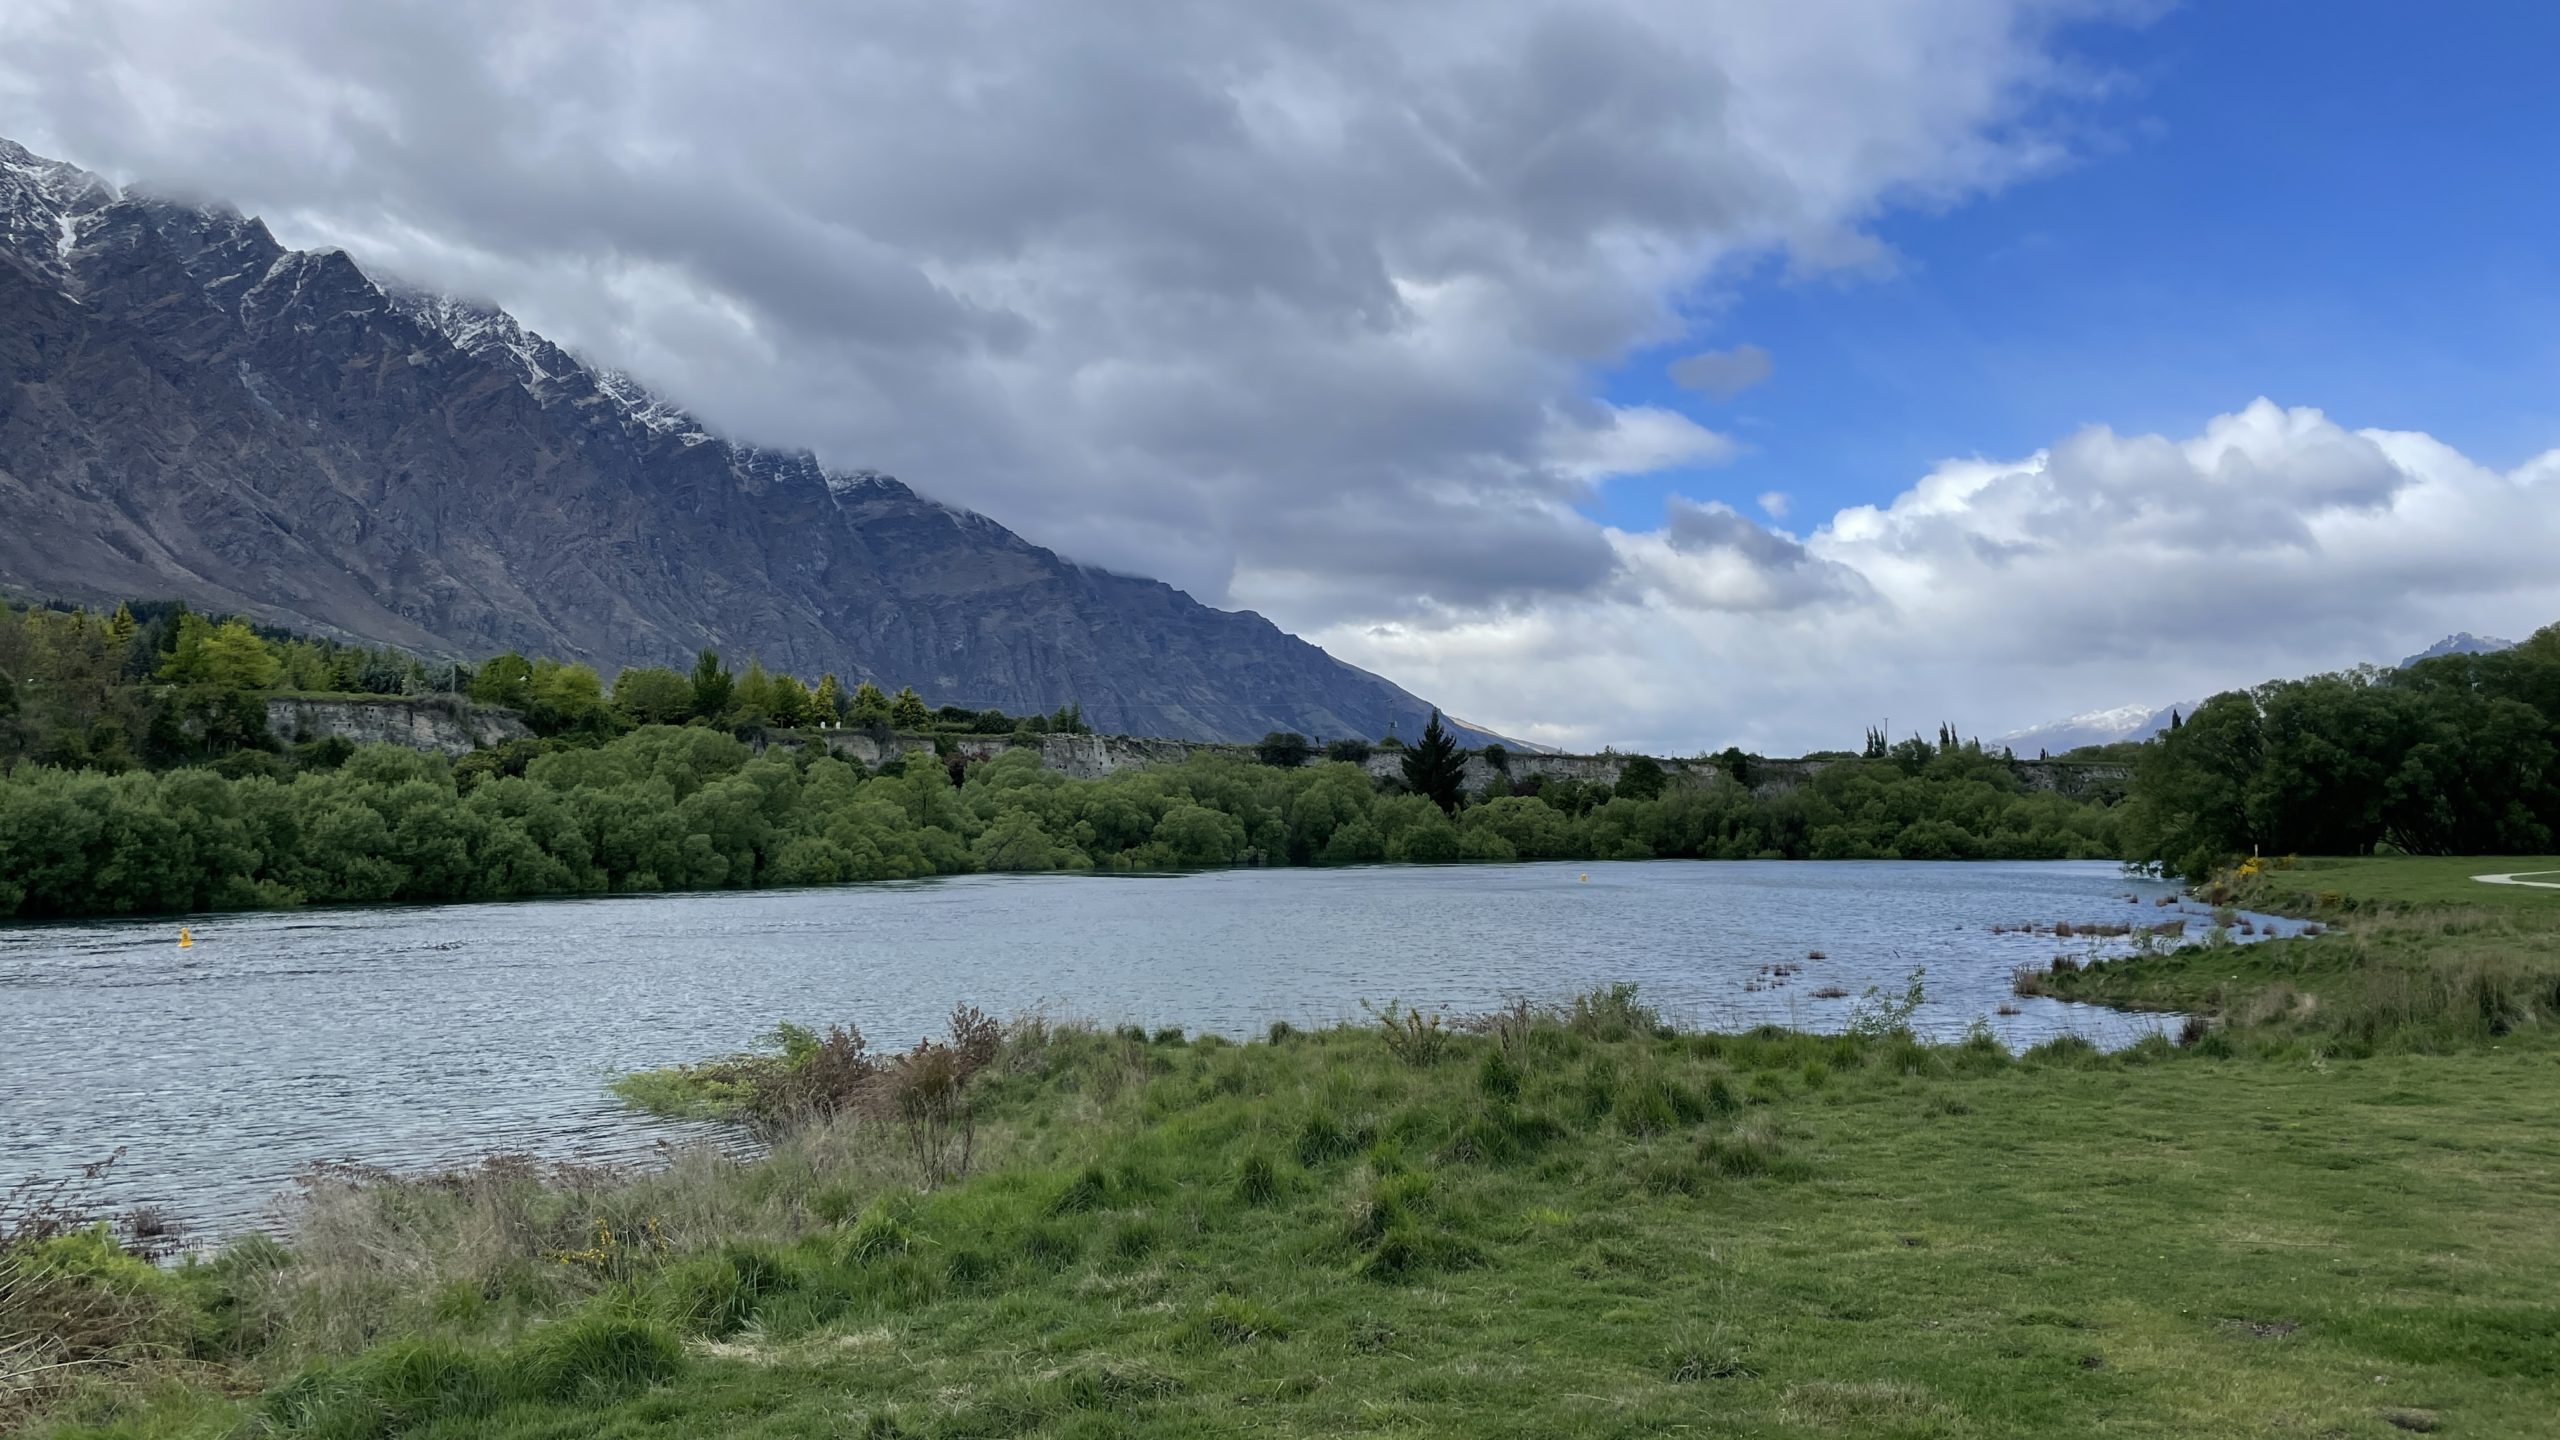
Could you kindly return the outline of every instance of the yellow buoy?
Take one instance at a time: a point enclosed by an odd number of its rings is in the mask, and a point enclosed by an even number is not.
[[[1587,883],[1588,879],[1588,875],[1586,871],[1579,876],[1579,881],[1582,883]]]
[[[177,944],[181,948],[191,948],[194,943],[188,928],[182,927],[179,933]]]

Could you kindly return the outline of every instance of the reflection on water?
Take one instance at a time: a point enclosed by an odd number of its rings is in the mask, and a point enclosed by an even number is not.
[[[1626,979],[1682,1023],[1838,1028],[1854,1001],[1814,992],[1888,985],[1927,966],[1923,1031],[1950,1036],[1981,1016],[2013,1047],[2067,1031],[2122,1045],[2163,1021],[2009,995],[2010,971],[2089,944],[1993,930],[1994,925],[2150,921],[2166,885],[2127,880],[2106,863],[1652,863],[1225,872],[1163,877],[981,877],[817,890],[211,916],[192,923],[195,946],[179,950],[174,920],[0,928],[0,1181],[129,1149],[108,1194],[219,1228],[250,1222],[312,1160],[438,1165],[506,1149],[593,1160],[643,1156],[678,1128],[622,1113],[602,1090],[609,1074],[744,1048],[779,1020],[854,1020],[879,1043],[904,1043],[937,1028],[954,1003],[1246,1035],[1284,1018],[1304,1025],[1357,1016],[1362,999],[1464,1011]]]

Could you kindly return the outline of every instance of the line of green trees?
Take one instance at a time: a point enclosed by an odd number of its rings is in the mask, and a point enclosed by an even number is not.
[[[2104,858],[2116,852],[2112,810],[2027,788],[2009,764],[1975,751],[1942,751],[1921,765],[1844,760],[1799,787],[1765,796],[1731,782],[1672,784],[1631,764],[1617,785],[1528,778],[1510,794],[1453,805],[1340,760],[1282,769],[1227,755],[1081,781],[1042,768],[1027,749],[960,766],[918,750],[872,772],[819,746],[754,747],[707,726],[647,726],[603,742],[533,753],[520,773],[389,747],[314,746],[265,772],[228,776],[211,767],[112,772],[23,765],[0,785],[0,916],[44,917],[334,902],[457,900],[532,895],[805,885],[970,872],[1577,858]]]
[[[1465,756],[1435,717],[1382,778],[1368,775],[1369,741],[1266,736],[1259,760],[1217,756],[1087,782],[1044,771],[1029,752],[975,765],[918,751],[874,772],[816,746],[757,750],[743,738],[769,727],[830,725],[985,734],[1083,730],[1076,707],[1025,719],[769,672],[753,660],[737,674],[706,650],[691,670],[629,668],[607,690],[591,668],[509,654],[476,666],[432,666],[395,652],[271,632],[170,607],[0,609],[0,915],[52,916],[285,904],[811,884],[977,871],[1571,858],[2123,858],[2198,877],[2246,853],[2530,853],[2550,850],[2560,829],[2560,625],[2507,652],[2279,682],[2216,697],[2156,740],[2109,751],[2135,769],[2124,804],[2102,787],[2080,797],[2034,791],[2016,762],[1942,726],[1937,743],[1873,733],[1800,786],[1764,795],[1752,786],[1759,760],[1732,749],[1685,783],[1638,755],[1608,784],[1514,775],[1499,745],[1484,750],[1491,781],[1473,798],[1462,792]],[[422,695],[452,688],[526,713],[540,737],[456,760],[326,740],[284,750],[265,734],[263,696],[284,691]]]
[[[2399,670],[2366,669],[2267,684],[2214,697],[2135,753],[2136,776],[2121,829],[2128,859],[2200,879],[2231,859],[2256,854],[2365,854],[2385,846],[2414,854],[2545,854],[2560,834],[2560,624],[2503,653],[2442,656]]]

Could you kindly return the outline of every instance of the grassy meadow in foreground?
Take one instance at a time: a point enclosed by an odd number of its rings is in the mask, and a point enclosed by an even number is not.
[[[128,1306],[130,1327],[55,1395],[52,1436],[885,1436],[1310,1434],[1918,1436],[2534,1434],[2560,1407],[2560,1316],[2547,1291],[2560,1257],[2560,1004],[2491,1024],[2462,1007],[2331,1029],[2367,992],[2349,986],[2330,1004],[2228,1014],[2209,1045],[2152,1040],[2112,1058],[2065,1041],[2013,1058],[1989,1041],[1921,1046],[1871,996],[1865,1035],[1675,1035],[1621,993],[1445,1032],[1413,1018],[1248,1043],[962,1020],[952,1041],[881,1059],[838,1037],[797,1036],[788,1054],[653,1078],[629,1093],[761,1113],[777,1141],[753,1163],[690,1152],[653,1175],[541,1174],[513,1165],[425,1182],[359,1176],[323,1184],[291,1250],[258,1240],[172,1273],[114,1260],[78,1237],[18,1248],[17,1274]],[[2320,938],[2248,947],[2318,976],[2409,942],[2362,918]],[[2519,972],[2552,960],[2549,930],[2520,932]]]

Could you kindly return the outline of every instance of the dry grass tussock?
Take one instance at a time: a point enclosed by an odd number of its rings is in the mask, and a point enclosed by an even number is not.
[[[0,1194],[0,1434],[79,1383],[110,1380],[148,1365],[162,1366],[176,1358],[176,1317],[157,1295],[155,1262],[175,1249],[179,1236],[160,1216],[147,1210],[107,1219],[84,1196],[125,1153],[120,1150],[67,1176],[28,1176]]]
[[[549,1165],[521,1155],[498,1155],[471,1167],[421,1176],[353,1166],[316,1167],[302,1177],[289,1258],[249,1291],[244,1307],[271,1354],[302,1359],[344,1354],[461,1314],[480,1321],[515,1313],[531,1318],[653,1271],[672,1258],[734,1244],[787,1244],[817,1228],[845,1222],[878,1197],[949,1183],[1007,1150],[1009,1136],[980,1134],[971,1083],[1002,1061],[1017,1071],[1034,1067],[1067,1026],[1027,1021],[1011,1046],[1001,1026],[967,1006],[955,1015],[950,1036],[886,1056],[873,1055],[849,1026],[820,1037],[797,1065],[722,1061],[686,1071],[697,1083],[733,1086],[745,1075],[759,1090],[746,1115],[762,1145],[751,1153],[707,1143],[667,1148],[651,1167]]]

